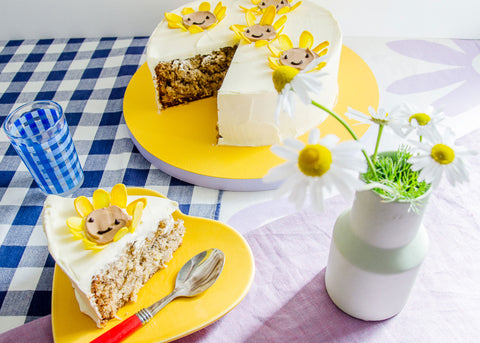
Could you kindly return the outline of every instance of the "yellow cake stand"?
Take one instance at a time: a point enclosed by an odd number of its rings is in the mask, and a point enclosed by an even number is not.
[[[217,117],[216,98],[214,97],[167,109],[158,114],[155,99],[155,92],[148,67],[145,62],[133,76],[126,90],[124,101],[124,117],[132,140],[142,155],[157,168],[178,179],[197,185],[211,188],[236,191],[256,191],[276,188],[279,184],[265,183],[261,180],[269,169],[284,162],[270,151],[270,146],[248,147],[216,146],[216,129]],[[339,94],[335,112],[343,116],[348,106],[365,112],[369,106],[377,107],[379,99],[378,87],[374,76],[367,64],[354,52],[343,45],[338,78],[339,84]],[[333,132],[343,140],[351,139],[345,129],[329,116],[320,126],[322,136]],[[362,136],[368,128],[367,124],[353,126],[357,135]],[[306,142],[308,133],[299,138]],[[355,122],[344,118],[348,123],[355,124]]]

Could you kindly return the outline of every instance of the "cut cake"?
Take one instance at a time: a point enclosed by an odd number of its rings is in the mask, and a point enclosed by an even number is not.
[[[323,87],[320,94],[311,94],[312,99],[332,109],[336,102],[338,87],[337,79],[342,41],[342,35],[338,23],[329,11],[311,1],[292,1],[289,8],[279,9],[272,18],[265,15],[268,9],[262,8],[262,3],[278,5],[281,1],[273,0],[264,1],[252,0],[224,0],[220,2],[193,2],[167,13],[151,35],[147,45],[147,62],[153,79],[159,113],[167,108],[210,96],[217,96],[218,122],[218,145],[249,146],[259,146],[280,143],[285,137],[296,137],[321,123],[327,115],[312,105],[306,105],[297,99],[295,115],[292,119],[287,113],[281,113],[278,121],[274,118],[277,96],[272,80],[272,60],[279,59],[274,51],[285,52],[285,39],[277,39],[281,34],[293,43],[293,48],[298,48],[302,33],[307,30],[314,41],[302,42],[310,49],[323,44],[325,48],[318,57],[324,58],[324,67],[320,70]],[[238,30],[242,25],[248,28],[252,25],[269,24],[275,27],[277,36],[264,44],[244,39],[245,33]],[[213,13],[220,18],[212,27],[202,28],[187,26],[188,16],[201,12]]]

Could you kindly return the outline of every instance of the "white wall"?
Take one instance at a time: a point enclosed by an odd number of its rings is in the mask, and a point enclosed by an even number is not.
[[[189,2],[189,0],[1,0],[0,5],[0,40],[34,38],[89,37],[120,36],[148,36],[163,17],[164,12]],[[395,37],[480,38],[480,0],[331,0],[314,0],[331,10],[339,20],[345,36],[374,36]]]

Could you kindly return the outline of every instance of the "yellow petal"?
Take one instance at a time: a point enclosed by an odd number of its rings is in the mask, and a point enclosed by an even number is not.
[[[277,58],[281,55],[281,51],[278,50],[278,49],[271,45],[268,45],[268,49],[269,49],[273,57],[277,57]]]
[[[74,201],[74,206],[76,211],[79,216],[83,218],[85,217],[94,210],[93,206],[89,200],[84,196],[79,196],[81,197],[77,197]]]
[[[281,16],[275,23],[274,25],[273,23],[274,28],[278,31],[280,27],[282,27],[285,23],[287,21],[287,17],[284,15],[285,16]]]
[[[136,204],[134,210],[132,217],[133,217],[131,227],[131,232],[133,233],[138,225],[140,223],[143,211],[144,208],[142,203],[140,202]]]
[[[274,5],[270,5],[265,11],[260,21],[260,25],[271,25],[273,22],[275,18],[276,12],[276,10]]]
[[[135,208],[137,204],[137,203],[141,202],[143,206],[143,208],[145,208],[147,203],[147,199],[145,198],[139,198],[132,202],[127,206],[127,213],[131,216],[133,215]]]
[[[326,66],[326,62],[322,62],[318,64],[315,68],[310,71],[311,72],[318,71],[325,67]]]
[[[277,12],[278,15],[282,15],[290,12],[291,10],[291,8],[287,6],[282,8]]]
[[[165,13],[165,17],[168,22],[171,23],[181,23],[183,20],[184,19],[180,16],[176,14],[172,13]]]
[[[226,12],[226,7],[222,7],[214,13],[217,19],[217,22],[222,20],[225,16]]]
[[[300,36],[299,45],[300,48],[310,48],[312,47],[314,42],[314,38],[312,34],[308,31],[303,31]]]
[[[200,33],[204,31],[202,28],[197,25],[193,25],[188,28],[188,31],[193,34],[198,33]]]
[[[286,35],[280,35],[278,38],[279,43],[283,51],[288,50],[293,48],[293,44],[290,38]],[[281,54],[277,55],[280,56],[280,55]]]
[[[181,13],[183,14],[181,15],[185,15],[190,14],[196,12],[193,8],[185,7],[187,8],[182,9]],[[183,18],[182,19],[183,21]]]
[[[120,207],[122,208],[126,208],[127,204],[127,190],[125,185],[123,184],[117,184],[112,188],[111,193],[111,205],[115,205]]]
[[[328,50],[326,47],[325,49],[324,49],[318,53],[318,56],[321,57],[327,54]]]
[[[78,232],[72,229],[69,230],[72,235],[73,235],[75,239],[80,240],[84,239],[85,237],[83,233],[82,232]]]
[[[212,12],[216,15],[218,12],[222,7],[227,8],[223,6],[221,1],[217,3],[217,6],[216,4],[214,11]]]
[[[252,26],[255,25],[256,18],[253,12],[249,10],[245,13],[246,21],[248,26]]]
[[[113,241],[116,242],[126,235],[129,231],[127,227],[124,227],[118,231],[114,236]]]
[[[210,11],[210,9],[211,7],[209,2],[202,2],[199,7],[199,11]]]
[[[262,0],[251,0],[251,1],[254,5],[258,5]]]
[[[241,31],[242,33],[246,27],[247,26],[236,24],[230,26],[230,30],[234,31],[237,35],[240,35]]]
[[[94,209],[98,209],[102,208],[107,207],[110,205],[110,194],[106,191],[102,189],[97,189],[93,194],[93,205]]]
[[[274,70],[278,69],[279,66],[280,68],[280,65],[277,60],[277,58],[271,57],[269,57],[268,60],[269,60],[269,64],[270,68]]]
[[[97,245],[97,244],[92,242],[85,238],[83,240],[84,245],[86,249],[95,251],[99,251],[106,247],[106,245]]]
[[[290,7],[289,12],[293,11],[294,10],[299,7],[302,3],[302,1],[298,1],[296,4]]]
[[[85,226],[85,222],[83,218],[77,217],[69,217],[66,222],[67,226],[72,230],[74,230],[78,232],[83,232]]]
[[[312,50],[317,53],[323,49],[325,49],[328,45],[329,47],[329,42],[327,41],[325,41],[323,42],[318,45],[313,49]]]

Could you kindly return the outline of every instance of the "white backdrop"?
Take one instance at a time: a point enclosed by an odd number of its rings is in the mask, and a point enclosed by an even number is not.
[[[188,0],[20,0],[1,0],[0,5],[0,40],[39,38],[130,36],[148,36],[163,17],[164,12],[189,2]],[[476,0],[350,0],[314,0],[331,10],[339,20],[345,36],[417,37],[432,38],[480,38],[480,1]]]

